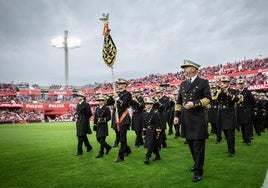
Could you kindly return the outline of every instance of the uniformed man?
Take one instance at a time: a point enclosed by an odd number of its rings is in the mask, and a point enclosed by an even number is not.
[[[106,97],[102,95],[99,95],[97,98],[99,105],[96,109],[94,116],[94,131],[96,131],[96,138],[100,145],[100,149],[98,154],[95,158],[99,158],[103,157],[104,153],[104,149],[106,149],[106,154],[108,154],[112,147],[108,144],[106,142],[106,136],[108,136],[108,122],[110,121],[111,117],[111,113],[109,107],[105,105],[106,101]]]
[[[251,138],[253,134],[252,118],[254,105],[255,103],[255,99],[251,93],[246,87],[245,89],[245,80],[241,78],[237,79],[237,81],[239,89],[239,93],[240,99],[237,103],[236,107],[237,113],[237,122],[240,126],[241,128],[243,141],[249,146],[251,145]]]
[[[209,106],[208,104],[208,122],[210,123],[211,127],[211,133],[210,133],[211,135],[215,134],[218,135],[217,132],[216,120],[217,118],[217,100],[214,99],[213,96],[212,96],[212,100],[211,101]],[[214,83],[210,83],[211,95],[212,95],[215,93],[216,89],[216,84]],[[218,138],[216,142],[217,143],[219,143]],[[218,133],[221,134],[221,133],[222,132]],[[220,129],[219,131],[221,131]]]
[[[155,100],[154,108],[159,112],[161,123],[161,128],[162,130],[160,134],[159,141],[159,148],[164,147],[162,148],[166,148],[167,146],[166,139],[167,141],[165,130],[166,130],[167,116],[167,110],[169,107],[170,106],[169,99],[165,94],[164,96],[164,89],[161,87],[156,87],[155,90],[155,95],[153,99]]]
[[[87,134],[92,134],[92,132],[90,128],[90,123],[89,119],[92,115],[91,107],[90,106],[86,101],[86,95],[84,92],[80,91],[78,91],[75,95],[77,99],[78,103],[76,107],[76,111],[75,115],[76,121],[76,128],[78,140],[77,151],[78,152],[74,155],[77,156],[82,155],[83,151],[82,148],[83,144],[83,142],[86,147],[88,152],[92,150],[92,147],[89,142],[87,136]]]
[[[215,94],[215,99],[217,99],[218,105],[217,122],[217,126],[221,127],[223,131],[227,141],[228,151],[228,156],[230,157],[234,157],[235,151],[235,126],[236,122],[235,111],[235,104],[239,99],[237,90],[231,89],[230,86],[230,77],[228,76],[222,76],[220,80],[222,82],[221,83]]]
[[[114,130],[115,134],[115,139],[113,147],[114,148],[118,147],[118,146],[120,142],[120,134],[118,130],[117,131],[117,126],[115,120],[115,114],[116,110],[114,106],[115,102],[114,97],[113,99],[113,94],[108,94],[106,97],[106,104],[108,107],[109,105],[112,113],[111,126],[111,128]],[[117,93],[120,91],[116,88],[115,91]]]
[[[181,134],[186,138],[193,158],[194,164],[190,169],[194,174],[192,181],[194,182],[201,181],[203,173],[203,168],[205,156],[205,141],[208,137],[208,133],[207,120],[205,116],[205,110],[206,106],[210,103],[211,97],[210,88],[208,80],[203,79],[198,76],[199,65],[189,60],[184,60],[184,64],[180,67],[184,69],[184,73],[187,79],[181,83],[178,97],[176,102],[174,120],[174,124],[179,123],[179,117],[183,128],[182,131],[185,133]]]
[[[136,135],[135,143],[135,147],[137,148],[144,144],[143,141],[142,135],[143,125],[143,115],[144,109],[145,107],[143,98],[141,94],[141,90],[139,89],[133,89],[133,96],[131,102],[131,106],[133,111],[132,118],[132,130],[134,130]]]
[[[154,157],[153,161],[160,160],[161,158],[159,153],[158,140],[161,130],[161,125],[160,120],[159,113],[153,109],[154,100],[150,98],[145,98],[145,102],[144,100],[145,106],[144,118],[143,137],[145,138],[145,142],[147,150],[147,154],[146,152],[144,163],[147,164],[149,164],[151,155],[153,152],[155,155],[155,159]]]
[[[132,97],[131,93],[126,90],[127,84],[128,86],[128,81],[122,78],[119,78],[117,82],[119,91],[118,95],[116,92],[114,93],[116,114],[115,112],[114,116],[115,114],[115,122],[117,126],[117,130],[119,131],[120,137],[120,147],[117,160],[114,162],[121,162],[124,160],[124,156],[128,156],[131,152],[130,148],[127,144],[127,132],[130,128],[131,120],[131,118],[129,114],[128,109],[130,107],[130,103],[132,99]]]

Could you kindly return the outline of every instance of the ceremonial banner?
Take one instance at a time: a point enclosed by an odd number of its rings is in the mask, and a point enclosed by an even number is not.
[[[104,26],[103,34],[104,36],[104,41],[103,45],[102,56],[104,61],[107,65],[108,67],[112,67],[116,59],[117,50],[115,45],[109,32],[110,32],[109,28],[108,27],[108,23],[105,23]]]

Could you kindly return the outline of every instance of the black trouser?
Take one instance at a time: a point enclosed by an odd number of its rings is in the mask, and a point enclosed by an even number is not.
[[[82,153],[83,152],[82,148],[83,142],[84,144],[88,149],[92,147],[91,146],[89,142],[86,133],[85,135],[79,136],[78,137],[78,142],[77,151],[78,153]]]
[[[159,152],[158,147],[156,147],[152,150],[153,149],[147,149],[147,152],[146,157],[149,159],[150,158],[152,153],[153,153],[157,156],[155,157],[160,157],[160,156]]]
[[[262,122],[260,119],[254,119],[253,122],[254,127],[256,134],[260,134],[262,130],[261,131],[262,125],[261,126]]]
[[[230,154],[234,154],[235,152],[235,129],[226,129],[228,130],[223,130],[227,141],[228,151]]]
[[[216,123],[210,123],[211,127],[211,134],[217,134],[217,130]]]
[[[168,134],[172,134],[173,132],[173,123],[170,119],[168,122],[168,128],[169,126],[168,133]]]
[[[175,136],[179,137],[180,135],[180,124],[178,123],[179,124],[174,124],[175,132]]]
[[[221,125],[216,124],[217,132],[217,141],[219,141],[219,143],[222,139],[222,129]]]
[[[104,148],[106,148],[106,149],[111,147],[106,143],[106,136],[102,137],[97,137],[97,140],[100,144],[100,151],[99,152],[102,156],[104,153]]]
[[[119,151],[118,156],[120,159],[124,159],[124,155],[125,153],[129,153],[131,152],[130,148],[127,144],[127,132],[129,125],[124,125],[120,126],[120,133],[119,131],[120,137],[120,147]]]
[[[136,135],[135,146],[139,146],[144,144],[142,136],[142,131],[135,131]]]
[[[159,147],[160,149],[162,145],[164,148],[167,146],[166,141],[167,138],[166,137],[165,129],[162,129],[161,133],[160,131],[159,140]]]
[[[115,138],[114,145],[117,146],[119,144],[120,140],[120,132],[116,130],[118,129],[115,129],[115,133],[116,137]]]
[[[197,140],[187,139],[188,144],[192,155],[192,157],[194,161],[194,169],[193,171],[195,175],[199,175],[202,176],[203,174],[203,170],[205,155],[205,140]]]
[[[252,125],[248,123],[244,124],[240,124],[241,129],[242,133],[242,137],[245,142],[251,142],[252,132]]]

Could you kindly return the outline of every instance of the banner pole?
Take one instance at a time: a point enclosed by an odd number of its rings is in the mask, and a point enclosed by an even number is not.
[[[113,66],[111,68],[112,75],[112,79],[113,85],[112,83],[113,87],[113,91],[115,94],[116,90],[115,81],[114,75]]]

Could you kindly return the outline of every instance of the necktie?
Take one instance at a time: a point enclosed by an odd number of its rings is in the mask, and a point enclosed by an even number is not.
[[[189,84],[191,84],[191,77],[189,80]]]

